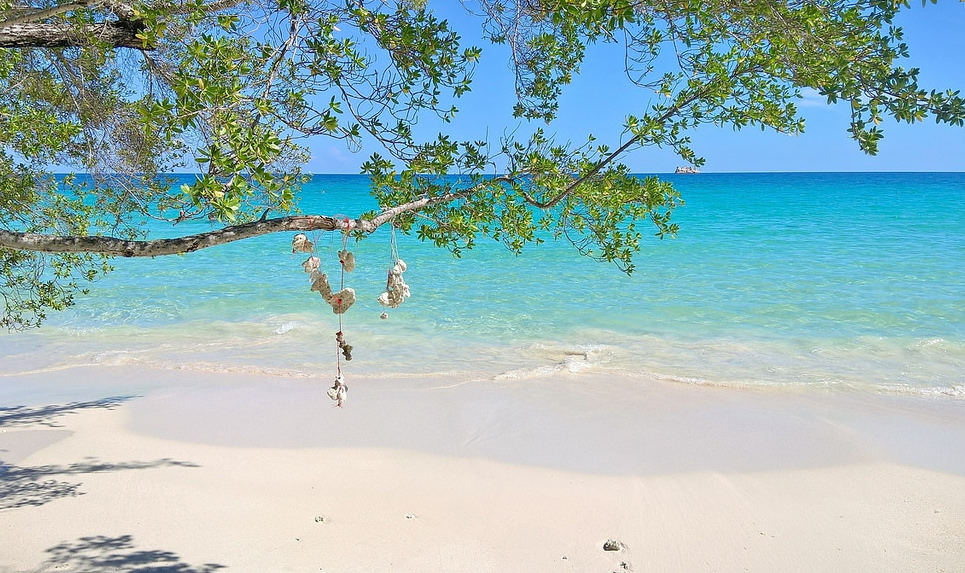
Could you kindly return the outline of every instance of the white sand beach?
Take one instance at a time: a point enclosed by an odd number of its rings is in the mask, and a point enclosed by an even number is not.
[[[605,379],[561,373],[527,381],[477,381],[411,378],[354,380],[346,408],[336,409],[325,394],[327,380],[193,372],[90,367],[0,377],[4,409],[0,410],[0,571],[172,571],[486,572],[737,571],[834,572],[881,571],[961,571],[965,552],[965,399],[720,388],[637,379]],[[620,543],[617,552],[602,549],[609,539]]]

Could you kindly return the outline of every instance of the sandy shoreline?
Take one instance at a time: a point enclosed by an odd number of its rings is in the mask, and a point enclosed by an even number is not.
[[[348,408],[333,410],[320,381],[181,372],[86,368],[52,373],[0,377],[0,461],[0,571],[495,571],[957,571],[965,554],[965,400],[897,396],[748,391],[564,374],[536,380],[497,383],[454,380],[386,379],[352,383]],[[625,544],[622,551],[602,551],[608,538]]]

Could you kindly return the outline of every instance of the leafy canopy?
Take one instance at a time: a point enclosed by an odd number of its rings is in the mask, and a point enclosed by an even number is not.
[[[632,150],[653,145],[673,149],[684,161],[700,166],[703,161],[690,146],[689,132],[705,124],[801,133],[805,124],[795,105],[807,87],[834,101],[850,102],[850,133],[864,152],[877,152],[883,117],[914,123],[929,117],[960,127],[965,121],[965,104],[957,91],[929,91],[918,86],[918,70],[899,66],[908,49],[892,20],[908,3],[889,0],[661,0],[464,0],[465,13],[479,22],[485,41],[509,48],[517,98],[511,120],[545,124],[527,137],[457,141],[445,133],[427,138],[416,128],[421,117],[433,116],[445,123],[457,118],[456,102],[472,88],[473,70],[485,50],[466,43],[426,0],[299,0],[60,0],[0,1],[0,291],[6,304],[0,325],[17,329],[39,324],[48,310],[67,307],[83,284],[108,271],[111,254],[166,254],[144,240],[144,220],[210,218],[232,228],[261,219],[265,227],[245,227],[250,234],[331,224],[320,219],[266,219],[269,213],[286,214],[294,211],[311,140],[322,137],[343,140],[351,149],[375,141],[383,150],[361,163],[383,211],[363,215],[351,227],[360,237],[386,221],[457,254],[485,235],[501,241],[516,252],[548,235],[569,240],[583,253],[616,264],[629,273],[644,235],[673,236],[678,230],[670,215],[681,200],[669,182],[632,176],[619,159]],[[564,88],[579,74],[588,46],[613,42],[624,49],[627,80],[641,89],[640,104],[600,142],[590,133],[582,144],[556,142],[551,134]],[[174,190],[162,174],[185,169],[199,173],[194,182]],[[87,175],[54,179],[53,165]],[[225,242],[215,233],[202,246]],[[123,242],[112,251],[108,238]]]

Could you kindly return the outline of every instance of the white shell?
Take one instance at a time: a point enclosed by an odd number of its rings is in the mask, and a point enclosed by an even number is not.
[[[292,244],[293,253],[296,252],[312,252],[314,245],[305,234],[299,233],[293,237]]]
[[[320,259],[314,256],[310,256],[302,265],[305,272],[310,273],[318,270],[320,263]]]
[[[332,297],[332,291],[325,274],[317,273],[317,271],[311,275],[314,279],[312,284],[311,291],[319,292],[323,299],[327,301]]]
[[[346,250],[338,251],[338,256],[343,268],[347,272],[351,272],[354,270],[356,262],[355,261],[355,254]]]
[[[335,293],[333,293],[326,301],[332,306],[334,314],[342,314],[348,310],[356,301],[356,295],[354,289],[350,288],[345,288]]]
[[[380,295],[378,299],[379,303],[383,306],[392,308],[396,308],[407,298],[411,296],[411,292],[402,275],[402,274],[408,267],[403,260],[398,259],[393,267],[388,273],[385,292]]]

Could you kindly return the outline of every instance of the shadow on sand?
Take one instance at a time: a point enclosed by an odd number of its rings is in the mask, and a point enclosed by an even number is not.
[[[49,557],[35,572],[66,570],[75,573],[102,573],[108,571],[121,571],[133,573],[209,573],[226,567],[219,564],[204,564],[196,566],[183,562],[177,554],[169,551],[138,549],[131,535],[124,535],[117,537],[97,536],[83,537],[73,542],[65,542],[45,550]]]
[[[67,465],[50,465],[27,467],[11,465],[0,462],[0,511],[10,509],[43,505],[57,499],[82,495],[78,488],[83,484],[55,479],[60,476],[73,476],[106,472],[176,466],[183,467],[198,467],[196,464],[168,459],[162,459],[150,462],[106,463],[91,459]]]
[[[62,427],[56,420],[61,416],[89,409],[112,409],[134,397],[135,396],[114,396],[91,401],[39,406],[0,407],[0,428],[6,428],[31,425],[39,425],[49,427]]]

